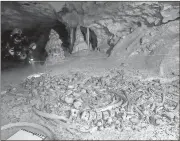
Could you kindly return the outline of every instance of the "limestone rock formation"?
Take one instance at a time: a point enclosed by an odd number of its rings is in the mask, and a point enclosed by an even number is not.
[[[72,54],[73,53],[78,52],[79,51],[88,49],[87,50],[89,49],[86,42],[85,43],[84,38],[81,32],[80,28],[77,28],[76,33],[76,39],[74,45]]]
[[[162,20],[163,23],[167,22],[171,20],[173,20],[179,17],[180,12],[179,7],[179,3],[178,2],[174,2],[173,5],[168,4],[170,3],[165,3],[161,12],[161,14],[163,17],[163,22]]]
[[[65,17],[64,20],[65,21],[71,25],[71,23],[75,22],[74,17],[79,17],[77,18],[76,19],[76,24],[82,25],[86,27],[90,26],[92,30],[96,33],[98,40],[98,46],[99,46],[107,42],[112,36],[116,36],[118,41],[121,38],[125,38],[128,34],[133,32],[139,25],[139,23],[143,24],[149,27],[157,26],[162,24],[164,22],[168,22],[166,21],[177,19],[175,18],[179,17],[178,12],[179,6],[177,3],[173,3],[153,2],[70,2],[66,3],[67,14],[63,15],[59,13],[59,16]]]
[[[61,47],[62,43],[62,42],[59,38],[59,36],[57,32],[52,29],[50,32],[49,39],[49,41],[48,41],[46,46],[45,49],[48,54],[48,56],[46,60],[46,64],[48,65],[52,65],[60,62],[65,58],[63,48]]]

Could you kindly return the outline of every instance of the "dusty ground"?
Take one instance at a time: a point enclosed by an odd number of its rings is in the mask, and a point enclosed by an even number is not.
[[[177,140],[179,136],[178,132],[179,128],[179,99],[179,77],[174,77],[174,81],[167,81],[168,79],[161,78],[157,72],[150,69],[143,69],[143,65],[138,66],[135,70],[129,63],[123,63],[116,58],[110,59],[102,53],[99,52],[83,51],[66,58],[63,63],[51,66],[45,66],[35,65],[20,69],[18,68],[6,71],[1,73],[1,95],[2,99],[1,114],[1,119],[2,125],[12,122],[24,121],[38,123],[48,126],[54,133],[56,139],[97,139],[95,140],[104,139],[122,140],[135,139],[141,139],[145,140],[156,139],[162,139]],[[73,74],[78,73],[79,78],[71,84],[74,88],[78,84],[82,84],[79,93],[84,89],[96,88],[93,81],[89,83],[90,87],[87,87],[84,82],[91,77],[102,77],[108,84],[104,86],[100,84],[96,87],[100,87],[97,91],[101,89],[110,89],[117,90],[124,89],[129,97],[127,99],[133,108],[129,111],[128,107],[123,108],[121,104],[119,111],[123,116],[118,117],[119,114],[116,110],[116,119],[113,119],[114,123],[109,127],[98,126],[98,130],[90,133],[84,133],[74,130],[67,130],[66,125],[62,121],[55,124],[50,119],[46,119],[36,115],[32,110],[33,103],[35,99],[41,104],[41,98],[37,98],[31,97],[34,93],[31,88],[37,83],[35,78],[35,84],[30,82],[34,80],[28,80],[30,84],[25,88],[19,85],[21,83],[25,83],[25,79],[30,75],[36,73],[49,73],[49,76],[44,78],[51,79],[47,81],[54,81],[54,78],[50,76],[56,76],[57,79],[65,78],[64,84],[66,88],[71,83],[70,79],[77,77],[72,75]],[[46,93],[49,97],[54,98],[55,102],[50,101],[53,107],[55,107],[59,95],[65,97],[69,90],[61,88],[60,93],[55,87],[52,91],[48,91],[49,88],[44,88]],[[2,133],[2,139],[6,139],[16,131],[17,129],[4,130]],[[39,96],[43,96],[40,89],[45,86],[40,86],[38,81],[38,87],[34,88],[40,91]],[[139,90],[142,90],[143,93],[140,97]],[[91,94],[87,95],[82,93],[82,97],[86,95],[91,97]],[[143,108],[139,111],[134,109],[138,108]],[[62,108],[61,102],[58,108]],[[157,80],[162,80],[162,79],[166,80],[161,82]],[[54,86],[58,87],[56,81]],[[43,85],[46,85],[43,79]],[[76,90],[72,89],[74,94]],[[166,103],[169,99],[169,104]],[[137,90],[139,92],[136,96]],[[143,82],[147,77],[148,79]],[[63,73],[63,76],[59,75]],[[105,77],[109,75],[111,77]],[[123,76],[124,79],[120,78]],[[54,92],[59,94],[54,94]],[[65,105],[71,107],[70,105]],[[43,110],[43,108],[38,110]],[[52,111],[48,113],[53,113]]]

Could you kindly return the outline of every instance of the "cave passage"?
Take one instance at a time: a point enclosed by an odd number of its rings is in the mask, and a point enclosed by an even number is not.
[[[97,36],[93,30],[89,28],[89,45],[90,43],[93,49],[94,51],[96,47],[97,48],[98,41],[97,40]],[[88,42],[86,38],[87,31],[87,27],[80,26],[80,29],[83,35],[84,39],[86,42],[87,44]]]
[[[51,28],[54,30],[59,34],[59,38],[61,39],[63,43],[62,44],[63,47],[68,48],[69,48],[70,44],[70,33],[69,29],[66,25],[59,21],[57,21],[57,23]]]
[[[42,24],[37,25],[34,27],[30,29],[22,29],[24,35],[28,38],[29,42],[29,46],[32,42],[36,43],[37,47],[35,51],[33,53],[34,60],[41,62],[43,63],[40,64],[44,64],[43,62],[45,62],[47,55],[47,53],[45,49],[47,43],[49,39],[49,35],[52,28],[53,29],[59,34],[59,37],[63,43],[62,44],[63,49],[69,52],[69,48],[71,51],[71,47],[73,50],[73,44],[75,40],[76,28],[73,28],[73,39],[71,39],[71,29],[68,27],[63,23],[59,21],[57,21],[52,25],[47,26],[43,26]],[[7,43],[10,42],[10,35],[12,31],[13,30],[7,30],[1,33],[1,55],[2,63],[11,62],[12,65],[14,62],[14,61],[18,64],[22,61],[14,60],[14,58],[13,57],[9,58],[5,57],[8,52],[6,48],[5,48]]]

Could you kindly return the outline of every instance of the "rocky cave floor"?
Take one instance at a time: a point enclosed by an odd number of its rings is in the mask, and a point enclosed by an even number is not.
[[[105,65],[108,61],[103,59],[93,60],[94,54],[97,56],[96,52],[94,52],[90,55],[77,57],[79,55],[73,57],[68,66],[68,63],[54,66],[49,68],[38,76],[27,77],[30,73],[25,72],[24,76],[16,71],[7,73],[12,80],[12,72],[13,74],[16,85],[5,83],[3,84],[5,77],[7,82],[9,82],[5,73],[2,73],[2,81],[3,90],[1,93],[2,100],[1,111],[1,121],[3,125],[16,122],[25,122],[36,123],[47,126],[54,134],[54,138],[59,140],[70,139],[105,139],[124,140],[141,139],[145,140],[156,139],[166,140],[164,139],[175,140],[179,139],[179,78],[177,77],[172,80],[165,79],[158,77],[146,77],[137,71],[131,71],[124,67],[116,67],[112,70],[113,63],[106,68],[100,65]],[[2,131],[2,138],[6,139],[20,129],[19,127],[15,129],[9,129]],[[60,120],[52,119],[56,115],[61,116]],[[78,69],[73,69],[73,65]],[[49,119],[45,116],[49,114]],[[43,71],[39,68],[39,72]]]

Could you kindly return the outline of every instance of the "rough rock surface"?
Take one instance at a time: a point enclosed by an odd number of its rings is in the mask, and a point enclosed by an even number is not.
[[[59,13],[59,15],[64,17],[64,21],[71,24],[71,23],[75,22],[77,24],[85,26],[90,26],[95,32],[98,38],[98,46],[99,46],[111,38],[111,36],[117,36],[119,39],[127,35],[133,31],[139,26],[139,22],[146,25],[150,27],[158,25],[160,25],[164,22],[166,22],[170,20],[173,20],[180,16],[178,14],[179,8],[179,3],[167,2],[168,3],[158,2],[68,2],[66,5],[67,13],[69,14],[63,13],[64,14]],[[72,16],[70,16],[71,11],[72,12]],[[74,17],[79,17],[75,19],[74,21]]]
[[[48,65],[52,65],[60,62],[65,58],[63,48],[61,47],[62,43],[62,42],[59,38],[59,36],[57,32],[52,29],[50,32],[49,39],[49,41],[48,41],[46,46],[45,49],[48,54],[48,57],[46,59],[46,64]]]
[[[167,22],[171,20],[173,20],[177,18],[178,18],[180,13],[178,12],[180,12],[179,8],[179,4],[180,3],[176,2],[171,5],[169,3],[165,3],[161,12],[161,14],[163,17],[163,22],[162,20],[163,23]]]
[[[39,123],[51,129],[56,139],[91,140],[104,140],[102,139],[121,140],[133,139],[140,140],[177,140],[179,136],[179,67],[179,21],[174,21],[178,16],[176,12],[169,12],[175,16],[168,16],[168,11],[173,9],[163,8],[164,3],[152,2],[67,2],[65,6],[69,9],[63,13],[61,19],[72,27],[79,25],[89,26],[96,32],[98,39],[98,44],[101,52],[90,51],[86,54],[83,52],[76,53],[67,58],[66,62],[61,65],[57,65],[39,68],[35,65],[36,70],[30,71],[33,67],[31,66],[25,69],[9,71],[2,73],[2,86],[4,91],[1,94],[3,103],[1,107],[2,115],[2,123],[29,121],[30,122]],[[50,39],[45,49],[48,53],[47,64],[53,64],[63,60],[64,55],[59,37],[55,31],[51,30]],[[84,47],[79,47],[83,38],[78,29],[75,51]],[[37,116],[37,112],[34,111],[34,107],[45,114],[55,114],[48,117],[50,118],[42,118],[43,115]],[[52,120],[53,117],[58,118],[67,117],[69,124],[59,120]],[[44,73],[40,75],[33,75],[27,78],[29,74],[35,73],[35,71]],[[110,52],[109,58],[102,52]],[[110,51],[106,42],[113,46]],[[138,70],[146,70],[148,74],[142,73]],[[12,131],[3,131],[3,136]],[[159,75],[156,75],[150,72],[155,72]],[[80,57],[81,53],[85,56]]]
[[[179,52],[178,54],[179,44],[179,26],[178,28],[179,21],[173,21],[175,22],[170,22],[161,26],[150,28],[145,27],[147,26],[137,28],[134,32],[130,34],[124,39],[119,41],[114,48],[109,59],[114,59],[114,60],[118,59],[121,63],[126,63],[133,68],[144,70],[152,71],[164,76],[169,76],[169,75],[174,73],[178,75],[178,58]],[[174,62],[170,64],[171,60],[174,60]]]
[[[44,26],[48,26],[55,22],[56,18],[55,13],[53,7],[49,4],[45,2],[1,2],[1,23],[2,31],[16,28],[17,27],[22,29],[25,28],[32,28],[37,26],[38,25]]]
[[[96,139],[94,140],[111,139],[118,140],[135,139],[139,140],[162,139],[177,140],[179,137],[178,133],[179,127],[178,125],[179,121],[179,102],[178,98],[179,94],[179,83],[178,78],[170,82],[162,83],[161,78],[154,78],[151,80],[144,80],[136,76],[141,75],[137,73],[130,74],[131,72],[120,69],[113,69],[97,75],[92,74],[88,72],[82,72],[72,71],[62,75],[44,74],[35,74],[30,76],[19,84],[15,86],[8,87],[4,93],[1,93],[3,100],[1,108],[2,114],[2,119],[3,123],[28,121],[40,124],[48,128],[52,131],[53,135],[56,140],[62,139],[89,140]],[[5,137],[11,129],[4,131],[3,139],[8,139]],[[63,117],[68,121],[64,122],[59,119]],[[47,118],[46,115],[50,115]]]
[[[76,31],[76,39],[74,45],[73,50],[72,54],[73,53],[83,50],[89,49],[86,42],[85,43],[84,38],[81,31],[79,27],[78,27]]]

